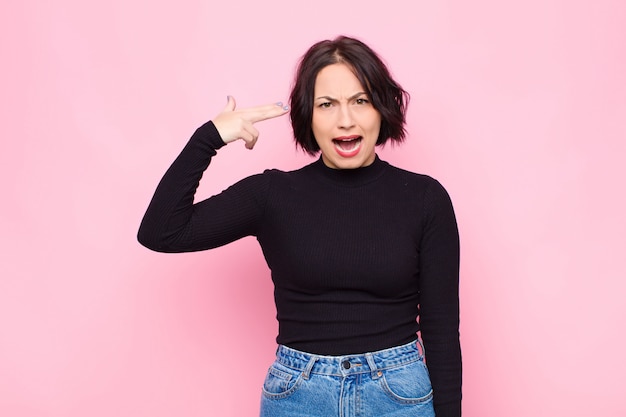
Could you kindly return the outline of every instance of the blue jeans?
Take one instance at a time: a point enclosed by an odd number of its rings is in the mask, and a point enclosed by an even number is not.
[[[417,341],[405,345],[370,353],[339,356],[321,356],[298,351],[281,345],[278,349],[276,360],[268,371],[263,387],[260,417],[377,417],[385,416],[394,417],[434,417],[433,394],[430,380],[423,356],[417,345]]]

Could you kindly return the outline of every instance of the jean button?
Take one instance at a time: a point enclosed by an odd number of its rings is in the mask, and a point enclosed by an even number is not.
[[[349,361],[348,360],[344,360],[342,363],[342,367],[347,370],[350,369],[351,365]]]

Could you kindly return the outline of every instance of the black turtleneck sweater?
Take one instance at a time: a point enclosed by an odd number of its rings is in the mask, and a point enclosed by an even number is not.
[[[417,330],[421,331],[434,392],[437,417],[460,416],[461,360],[458,328],[459,324],[458,285],[459,259],[458,231],[451,202],[444,188],[432,178],[396,168],[378,158],[368,167],[346,170],[330,169],[321,159],[298,170],[287,172],[271,170],[244,179],[217,195],[194,204],[194,194],[201,178],[211,159],[224,144],[211,121],[197,130],[162,179],[143,219],[138,236],[143,245],[156,251],[169,252],[197,251],[218,247],[248,235],[256,236],[272,274],[279,327],[277,343],[314,354],[337,355],[369,352],[405,344],[415,339]]]

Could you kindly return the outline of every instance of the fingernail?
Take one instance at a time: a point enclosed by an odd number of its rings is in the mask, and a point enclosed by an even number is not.
[[[280,107],[283,106],[283,103],[279,101],[279,102],[276,103],[276,105]]]
[[[287,105],[285,105],[284,107],[283,105],[283,110],[288,110],[291,108]]]

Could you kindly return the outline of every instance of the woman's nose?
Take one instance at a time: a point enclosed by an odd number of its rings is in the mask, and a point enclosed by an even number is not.
[[[338,124],[340,128],[349,128],[353,126],[354,126],[354,120],[351,112],[349,108],[350,107],[343,105],[345,106],[340,106],[339,113],[339,117]]]

